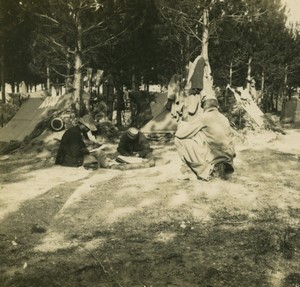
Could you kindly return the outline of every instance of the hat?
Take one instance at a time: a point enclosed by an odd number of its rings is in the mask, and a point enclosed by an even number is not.
[[[202,103],[202,107],[205,111],[206,110],[210,108],[216,107],[217,108],[219,107],[218,102],[219,101],[215,98],[211,97],[207,97],[203,99]]]
[[[131,139],[136,139],[138,135],[139,131],[137,128],[133,127],[129,128],[127,132],[127,136]]]
[[[216,96],[214,94],[205,92],[206,91],[202,91],[201,94],[201,102],[205,102],[205,101],[213,99],[217,100]]]
[[[91,116],[87,114],[88,115],[85,115],[78,120],[78,122],[83,124],[84,125],[92,131],[97,131],[97,128],[94,122],[94,121]]]

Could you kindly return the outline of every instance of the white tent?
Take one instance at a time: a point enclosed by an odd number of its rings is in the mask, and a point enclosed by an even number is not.
[[[151,102],[150,106],[153,118],[152,120],[151,120],[139,130],[144,133],[146,134],[153,133],[175,133],[175,132],[177,128],[177,123],[176,119],[172,117],[170,111],[166,110],[164,106],[167,100],[167,93],[157,93],[155,98],[155,102]]]

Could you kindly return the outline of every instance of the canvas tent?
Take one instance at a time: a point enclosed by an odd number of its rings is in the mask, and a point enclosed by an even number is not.
[[[45,92],[41,91],[33,94],[32,97],[29,93],[29,98],[23,99],[23,102],[15,116],[7,123],[7,125],[0,129],[0,142],[18,141],[22,141],[25,137],[31,133],[39,122],[43,120],[44,117],[46,117],[49,109],[47,108],[39,108],[44,101],[43,97]]]
[[[167,100],[167,93],[158,93],[156,94],[155,95],[155,100],[150,103],[151,112],[152,112],[153,119],[151,120],[140,129],[143,133],[147,134],[152,133],[175,133],[175,132],[177,128],[177,123],[176,119],[172,117],[170,111],[166,110],[164,106]]]
[[[213,89],[212,78],[211,76],[209,62],[208,64],[200,54],[193,62],[189,62],[188,75],[186,85],[183,90],[181,86],[182,82],[182,78],[179,74],[174,74],[169,83],[168,88],[168,92],[157,94],[155,102],[151,102],[151,108],[153,119],[140,130],[145,133],[175,133],[177,129],[177,122],[182,119],[189,121],[198,116],[198,114],[202,112],[201,106],[201,101],[204,96],[215,98],[215,93]],[[166,110],[164,107],[168,100],[172,102],[171,111]],[[184,90],[188,92],[189,96],[184,96]]]

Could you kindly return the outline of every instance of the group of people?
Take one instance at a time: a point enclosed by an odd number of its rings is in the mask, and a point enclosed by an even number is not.
[[[198,179],[207,180],[214,176],[218,176],[225,179],[234,171],[233,166],[233,160],[235,154],[231,128],[228,119],[218,111],[218,103],[216,99],[212,98],[204,98],[202,103],[203,113],[198,117],[189,122],[185,121],[180,121],[176,132],[174,141],[183,163],[181,179],[189,179],[191,174],[195,174]],[[103,150],[102,146],[95,148],[86,144],[87,140],[91,141],[90,133],[98,130],[91,116],[85,115],[79,119],[77,125],[68,129],[63,135],[60,142],[55,163],[64,166],[77,167],[81,166],[88,167],[92,166],[96,168],[112,168],[116,162],[109,159]],[[117,149],[118,154],[127,157],[138,157],[147,160],[153,160],[152,149],[145,135],[134,127],[130,127],[120,138]]]
[[[87,114],[79,119],[77,125],[70,128],[64,133],[61,139],[56,158],[55,163],[59,165],[74,167],[83,166],[89,168],[91,167],[96,168],[111,168],[115,162],[109,160],[106,154],[103,150],[103,146],[97,142],[91,133],[97,131],[97,128],[91,116]],[[124,133],[120,139],[117,149],[120,155],[125,156],[144,158],[150,160],[152,157],[152,150],[148,141],[144,134],[140,132],[137,128],[131,127]],[[94,143],[94,145],[98,145],[98,147],[94,148],[92,143],[90,146],[87,142]]]
[[[189,179],[194,174],[198,179],[207,180],[215,176],[225,179],[234,171],[233,164],[233,160],[235,156],[235,152],[233,140],[233,133],[229,121],[219,110],[218,102],[213,90],[209,65],[200,54],[189,67],[187,77],[182,77],[178,75],[174,75],[169,84],[168,89],[168,100],[165,106],[178,121],[178,125],[174,142],[183,164],[181,179]],[[97,168],[111,168],[114,164],[107,157],[101,146],[97,148],[88,148],[84,140],[89,132],[97,131],[94,121],[90,115],[86,115],[79,119],[77,126],[73,127],[66,131],[61,140],[56,159],[56,164],[75,167],[93,165]],[[117,149],[119,154],[126,157],[132,157],[143,158],[146,160],[153,161],[152,150],[148,141],[144,134],[140,132],[137,128],[131,126],[121,137]]]

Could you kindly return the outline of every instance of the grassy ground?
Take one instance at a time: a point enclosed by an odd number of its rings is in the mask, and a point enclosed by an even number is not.
[[[299,228],[300,212],[300,189],[299,148],[300,131],[290,130],[284,137],[269,132],[246,135],[237,145],[236,171],[228,182],[217,179],[207,182],[194,180],[186,181],[175,180],[180,173],[180,161],[172,141],[166,144],[152,142],[157,162],[156,167],[146,169],[122,171],[114,170],[100,170],[92,171],[81,168],[66,168],[55,166],[40,155],[13,155],[0,161],[0,178],[1,182],[0,197],[0,286],[32,287],[37,286],[221,286],[272,286],[293,287],[300,286],[300,232]],[[109,149],[114,150],[113,144]]]

